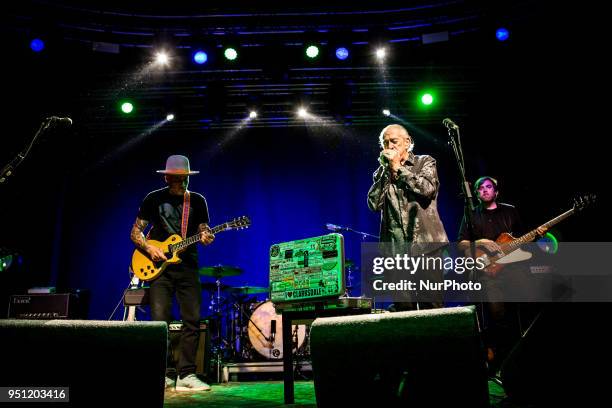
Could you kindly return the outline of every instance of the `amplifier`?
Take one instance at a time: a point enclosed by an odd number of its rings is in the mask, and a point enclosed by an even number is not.
[[[149,288],[136,288],[134,289],[126,289],[124,293],[124,298],[123,298],[125,306],[137,306],[148,305],[150,301],[149,300]]]
[[[86,301],[80,293],[63,293],[59,294],[41,294],[11,295],[9,301],[8,318],[27,319],[71,319],[78,318],[85,319],[87,314]]]
[[[214,374],[212,364],[214,359],[211,358],[211,341],[210,336],[211,330],[209,320],[201,320],[200,323],[199,334],[199,338],[196,355],[196,373],[205,377],[207,381],[213,382],[217,382],[218,380]],[[168,328],[169,332],[170,345],[174,362],[177,363],[180,356],[180,336],[183,326],[182,321],[174,321],[170,323]]]

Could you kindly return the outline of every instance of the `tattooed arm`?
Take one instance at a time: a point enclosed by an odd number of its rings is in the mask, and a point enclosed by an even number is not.
[[[215,237],[212,233],[210,227],[205,223],[201,223],[198,228],[201,235],[200,240],[200,242],[204,245],[206,245],[211,244]]]
[[[143,251],[148,253],[154,261],[168,260],[161,249],[149,244],[146,239],[144,235],[144,231],[148,224],[148,221],[141,219],[137,217],[131,231],[130,237],[132,241],[137,247]]]

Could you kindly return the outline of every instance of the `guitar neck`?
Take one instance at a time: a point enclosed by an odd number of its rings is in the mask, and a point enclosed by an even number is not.
[[[572,208],[535,229],[508,243],[509,244],[502,245],[502,251],[507,254],[517,249],[521,245],[525,243],[532,241],[538,236],[537,229],[543,227],[548,229],[562,221],[574,213],[576,209]]]
[[[173,245],[173,250],[179,251],[184,249],[191,245],[200,241],[200,233],[191,236],[178,243]],[[214,234],[225,230],[229,228],[229,223],[223,223],[211,229],[211,232]]]

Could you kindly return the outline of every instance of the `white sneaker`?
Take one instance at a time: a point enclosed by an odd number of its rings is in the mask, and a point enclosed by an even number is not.
[[[176,381],[173,379],[167,376],[165,378],[165,388],[174,388],[176,384]]]
[[[210,386],[202,381],[194,374],[190,374],[183,378],[178,378],[176,384],[176,391],[207,391],[212,390]]]

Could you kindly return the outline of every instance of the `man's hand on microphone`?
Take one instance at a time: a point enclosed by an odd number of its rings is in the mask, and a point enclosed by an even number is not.
[[[401,156],[396,150],[392,149],[385,149],[381,151],[381,158],[383,157],[387,160],[390,170],[394,175],[401,166]]]

